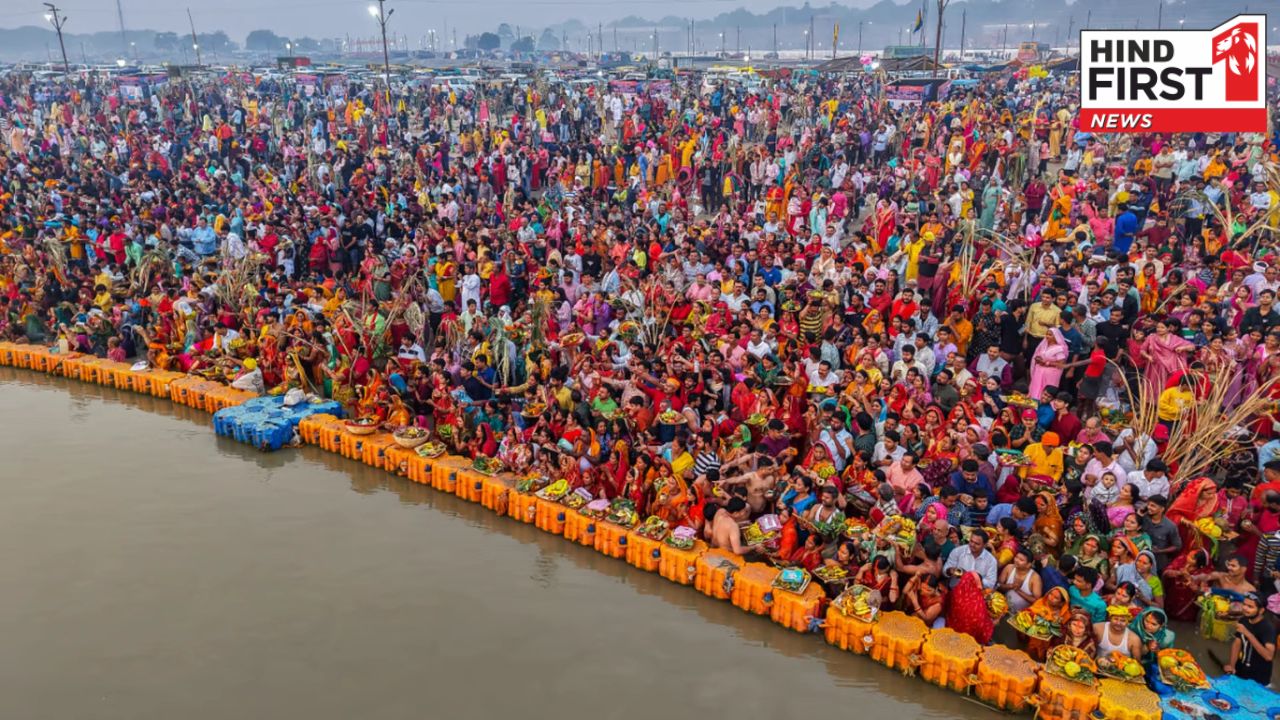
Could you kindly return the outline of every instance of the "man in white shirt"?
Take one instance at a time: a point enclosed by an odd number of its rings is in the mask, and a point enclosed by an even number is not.
[[[949,583],[953,588],[963,574],[969,572],[976,572],[981,579],[984,588],[994,589],[997,581],[998,565],[996,559],[986,547],[988,539],[986,532],[981,529],[976,529],[970,533],[966,545],[954,548],[949,555],[943,567],[943,575],[949,579]]]
[[[398,350],[397,357],[403,360],[414,361],[425,363],[426,359],[425,353],[422,347],[416,343],[416,337],[411,333],[407,333],[401,340],[400,346]]]
[[[1167,477],[1167,466],[1161,459],[1157,458],[1149,461],[1143,470],[1130,472],[1127,479],[1129,484],[1134,485],[1138,490],[1142,499],[1146,499],[1156,495],[1168,497],[1170,493],[1170,483]]]
[[[920,364],[916,357],[916,351],[914,346],[909,345],[902,348],[902,358],[894,363],[890,374],[892,382],[901,382],[905,381],[908,370],[913,367],[917,368],[921,373],[927,376],[927,372],[924,367]]]
[[[1082,478],[1085,485],[1091,487],[1097,484],[1105,473],[1110,472],[1115,475],[1117,482],[1117,487],[1121,487],[1127,482],[1128,474],[1122,466],[1116,461],[1111,443],[1103,442],[1093,443],[1092,448],[1094,456],[1086,466]]]
[[[1115,460],[1124,471],[1126,476],[1130,473],[1143,469],[1155,456],[1157,450],[1156,444],[1151,438],[1137,434],[1130,428],[1125,428],[1115,437],[1114,448],[1117,452]]]
[[[820,388],[824,389],[829,388],[834,388],[839,381],[839,375],[832,370],[831,363],[826,360],[821,360],[812,368],[807,373],[810,389]]]
[[[753,327],[746,348],[749,353],[757,358],[761,358],[775,353],[774,348],[768,341],[763,338],[759,329]]]

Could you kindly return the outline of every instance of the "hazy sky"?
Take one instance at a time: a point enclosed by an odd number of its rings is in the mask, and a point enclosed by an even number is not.
[[[670,14],[704,19],[740,7],[759,12],[782,5],[801,6],[804,1],[745,0],[388,0],[387,7],[396,9],[388,29],[415,38],[428,28],[442,30],[445,22],[463,32],[494,28],[498,22],[536,26],[577,18],[585,22],[607,21],[630,15],[657,18]],[[285,36],[337,37],[361,32],[374,33],[377,27],[368,14],[369,0],[223,0],[219,2],[189,3],[182,0],[122,0],[126,27],[188,32],[186,9],[190,7],[199,32],[221,29],[240,42],[251,29],[267,28]],[[59,3],[70,20],[65,29],[69,32],[89,32],[119,28],[114,0],[65,0],[65,4]],[[0,28],[44,24],[41,0],[5,0],[0,3]],[[845,0],[844,6],[866,6],[874,0]],[[813,3],[825,7],[828,2]]]

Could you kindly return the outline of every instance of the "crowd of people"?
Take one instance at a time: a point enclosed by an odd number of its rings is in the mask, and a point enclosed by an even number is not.
[[[299,391],[341,401],[352,416],[427,429],[461,455],[495,458],[517,474],[552,478],[698,533],[713,546],[811,570],[838,565],[890,606],[991,642],[990,592],[1061,629],[1054,641],[1015,638],[1040,659],[1055,642],[1147,660],[1175,641],[1171,622],[1196,619],[1206,596],[1227,598],[1234,619],[1226,670],[1265,684],[1271,680],[1280,549],[1280,322],[1280,171],[1277,134],[1092,135],[1078,128],[1074,79],[996,72],[927,105],[886,102],[878,76],[774,76],[757,89],[693,76],[659,84],[516,82],[456,91],[447,85],[247,82],[240,76],[176,79],[125,99],[109,81],[46,82],[13,72],[0,81],[0,337],[214,378],[261,394]],[[1229,435],[1188,449],[1180,440],[1230,412],[1241,420]],[[768,543],[749,543],[743,529],[767,516],[779,529]]]

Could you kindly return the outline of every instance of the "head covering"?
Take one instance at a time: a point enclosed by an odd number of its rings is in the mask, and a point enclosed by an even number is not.
[[[1128,606],[1118,605],[1109,605],[1106,610],[1108,618],[1117,617],[1123,617],[1128,618],[1132,616],[1132,611]]]
[[[242,363],[244,368],[249,371],[254,371],[257,367],[257,361],[253,358],[247,358]]]
[[[1168,617],[1163,609],[1156,607],[1148,607],[1139,613],[1129,625],[1129,629],[1138,635],[1143,645],[1154,640],[1158,649],[1165,649],[1173,646],[1176,634],[1168,628]],[[1153,633],[1148,631],[1145,626],[1145,620],[1148,615],[1156,615],[1161,621],[1161,628]]]
[[[987,607],[980,580],[975,572],[966,572],[947,596],[946,627],[971,635],[980,643],[984,645],[988,644],[994,631],[994,624]]]
[[[1042,435],[1041,442],[1042,446],[1049,447],[1056,447],[1060,445],[1060,439],[1057,433],[1051,432],[1047,432]]]
[[[1037,412],[1031,409],[1024,409],[1021,415],[1022,419],[1031,419],[1033,420],[1037,418]]]

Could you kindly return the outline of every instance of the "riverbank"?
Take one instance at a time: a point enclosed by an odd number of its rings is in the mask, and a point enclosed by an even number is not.
[[[158,398],[11,368],[0,368],[0,414],[25,421],[0,436],[9,481],[0,486],[0,538],[21,551],[0,569],[10,599],[0,609],[10,657],[23,659],[0,675],[0,716],[28,720],[151,720],[179,716],[193,720],[280,716],[327,720],[408,720],[429,712],[468,718],[516,717],[552,712],[567,720],[606,715],[619,720],[703,718],[710,712],[737,717],[793,713],[798,701],[824,715],[857,706],[867,718],[995,720],[996,714],[876,665],[850,660],[845,652],[669,582],[463,500],[311,446],[268,454],[209,432],[209,415]],[[761,689],[761,677],[785,692]]]
[[[1161,717],[1159,698],[1150,691],[1104,679],[1096,688],[1062,682],[1046,674],[1022,652],[998,646],[982,648],[972,643],[955,652],[955,632],[930,630],[914,619],[897,612],[884,613],[877,623],[863,623],[828,605],[815,586],[798,595],[772,587],[778,570],[729,556],[700,544],[692,550],[681,550],[634,535],[629,529],[585,517],[576,511],[515,490],[515,477],[485,475],[472,469],[466,459],[443,457],[430,460],[396,447],[389,435],[355,436],[347,431],[343,422],[321,414],[303,421],[300,431],[305,442],[445,492],[582,545],[701,592],[800,633],[822,633],[828,642],[856,654],[865,654],[882,665],[977,698],[1003,711],[1030,711],[1038,706],[1040,718],[1082,720],[1098,709],[1111,716],[1117,707],[1136,720]],[[162,397],[166,387],[173,402],[211,411],[238,403],[236,397],[188,378],[138,372],[97,359],[50,355],[46,349],[0,344],[0,363],[85,380]]]

